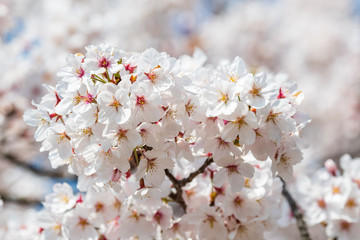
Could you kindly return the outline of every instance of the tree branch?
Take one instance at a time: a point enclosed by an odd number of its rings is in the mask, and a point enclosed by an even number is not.
[[[207,167],[213,162],[213,158],[212,157],[208,157],[210,158],[207,158],[203,165],[196,171],[190,174],[187,178],[182,180],[182,186],[183,186],[190,182],[196,177],[200,174],[204,172]]]
[[[34,167],[22,161],[13,155],[9,153],[6,153],[0,152],[0,157],[5,160],[22,168],[35,174],[39,176],[54,178],[62,178],[73,179],[77,178],[73,176],[70,177],[60,172],[54,171],[49,171],[37,168]]]
[[[177,193],[171,193],[169,194],[169,198],[173,200],[179,204],[183,209],[186,213],[186,205],[184,200],[182,196],[182,185],[181,185],[179,180],[178,180],[170,173],[168,169],[165,169],[165,173],[168,178],[169,178],[172,183],[174,188],[175,188],[176,192]]]
[[[301,239],[304,240],[311,240],[307,227],[307,226],[303,218],[303,215],[294,199],[293,199],[291,195],[286,188],[286,184],[284,180],[280,177],[281,180],[283,184],[282,193],[285,198],[289,204],[292,212],[296,220],[297,227],[300,233]]]
[[[7,193],[1,192],[0,195],[1,199],[6,203],[7,202],[9,202],[25,206],[33,205],[37,205],[41,204],[41,201],[37,199],[28,198],[22,197],[21,198],[8,195]]]
[[[172,183],[176,191],[176,193],[170,193],[169,198],[170,198],[179,203],[185,212],[186,212],[186,205],[184,200],[182,196],[182,187],[189,183],[196,177],[200,174],[204,172],[207,167],[213,162],[213,158],[209,156],[200,168],[194,172],[193,172],[186,178],[179,180],[174,177],[167,168],[166,170],[165,168],[165,173],[166,175]]]

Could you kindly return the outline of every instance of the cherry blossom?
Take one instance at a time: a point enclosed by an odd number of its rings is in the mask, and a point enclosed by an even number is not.
[[[250,74],[239,56],[231,62],[223,60],[218,67],[204,66],[205,56],[198,51],[193,57],[185,56],[176,59],[152,49],[139,53],[126,52],[108,44],[87,46],[85,55],[76,54],[67,58],[67,66],[61,70],[59,83],[54,87],[46,86],[48,92],[38,104],[33,104],[37,109],[26,112],[24,118],[29,125],[39,127],[34,137],[42,143],[41,151],[49,151],[49,157],[52,167],[67,165],[69,172],[78,176],[77,188],[85,193],[74,194],[69,185],[61,184],[54,185],[54,192],[46,196],[39,224],[42,230],[39,234],[43,238],[116,239],[120,236],[125,239],[139,238],[196,239],[237,239],[245,236],[259,238],[276,227],[271,224],[281,217],[278,213],[282,205],[280,176],[286,181],[292,180],[293,166],[302,160],[303,143],[299,132],[309,121],[307,117],[300,116],[295,103],[288,99],[279,99],[277,93],[280,80],[263,73]],[[351,191],[347,184],[335,179],[330,187],[335,188],[343,184],[337,199],[324,195],[325,203],[337,202],[355,209],[357,192]],[[337,210],[329,212],[350,222],[359,215],[354,214],[346,217]]]

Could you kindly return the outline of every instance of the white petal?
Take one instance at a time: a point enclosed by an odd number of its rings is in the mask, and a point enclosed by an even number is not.
[[[215,186],[218,187],[224,186],[223,185],[227,179],[228,177],[227,170],[226,168],[222,168],[217,172],[215,173],[213,181]]]
[[[229,185],[230,183],[231,191],[234,192],[240,192],[244,186],[244,181],[243,177],[239,174],[234,173],[234,174],[229,175],[228,179]]]

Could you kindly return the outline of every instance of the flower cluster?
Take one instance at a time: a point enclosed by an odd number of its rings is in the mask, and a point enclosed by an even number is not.
[[[342,240],[355,239],[359,236],[360,230],[360,167],[360,158],[353,159],[348,155],[344,155],[340,160],[341,171],[337,166],[333,160],[326,160],[324,168],[318,170],[311,179],[304,175],[299,176],[296,181],[296,189],[298,202],[305,212],[306,220],[309,225],[313,227],[319,225],[325,227],[327,237]]]
[[[98,46],[88,46],[86,54],[69,55],[67,59],[68,66],[57,74],[61,79],[55,87],[46,86],[48,93],[41,100],[39,104],[33,103],[36,108],[25,113],[24,118],[29,125],[36,126],[35,140],[42,142],[41,151],[49,151],[49,158],[53,167],[68,165],[69,171],[79,176],[78,187],[82,192],[94,188],[99,191],[113,191],[123,196],[129,204],[121,218],[136,213],[134,225],[140,222],[141,216],[157,220],[163,234],[176,223],[172,216],[172,209],[160,202],[175,202],[178,208],[175,214],[186,214],[180,219],[187,219],[193,230],[201,238],[211,239],[246,229],[249,223],[263,225],[272,216],[271,209],[267,205],[271,196],[279,192],[279,184],[272,180],[277,175],[286,180],[292,179],[293,165],[301,161],[303,144],[300,131],[310,120],[296,108],[302,99],[302,93],[296,90],[296,84],[287,80],[286,76],[248,72],[243,61],[237,56],[232,62],[224,61],[216,67],[203,67],[207,57],[198,49],[192,57],[186,56],[176,59],[152,49],[139,53],[125,52],[104,43]],[[140,201],[146,198],[153,199],[152,208],[144,210]],[[130,231],[127,236],[142,235]],[[157,233],[158,227],[147,233]],[[148,228],[156,226],[151,223]]]
[[[336,1],[316,0],[309,2],[298,0],[278,0],[270,3],[266,1],[231,1],[235,3],[224,11],[215,15],[203,24],[199,30],[200,47],[209,55],[209,60],[213,62],[218,58],[231,58],[239,54],[250,67],[268,69],[272,71],[284,71],[292,78],[297,80],[300,87],[307,92],[307,96],[302,105],[302,109],[311,115],[313,123],[308,128],[304,136],[312,147],[305,160],[308,165],[314,165],[314,159],[320,160],[331,156],[335,156],[358,149],[360,133],[360,110],[360,75],[358,69],[360,62],[359,37],[358,25],[356,14],[359,14],[359,9],[353,0]],[[338,108],[338,102],[342,102],[345,108]],[[303,38],[305,31],[307,37]]]
[[[274,228],[272,222],[279,217],[281,198],[281,181],[277,178],[273,180],[268,161],[259,163],[254,174],[260,180],[247,179],[244,190],[236,193],[226,192],[226,186],[212,189],[209,176],[203,176],[187,187],[183,195],[190,211],[186,214],[181,216],[177,213],[176,206],[167,198],[167,194],[156,188],[142,188],[134,192],[129,190],[129,185],[133,184],[131,180],[125,182],[121,191],[117,192],[111,190],[104,192],[98,192],[91,188],[86,195],[82,194],[74,195],[71,187],[67,184],[54,184],[53,192],[45,197],[44,209],[38,213],[37,218],[32,227],[39,229],[31,235],[45,239],[116,239],[120,236],[127,240],[136,237],[140,239],[147,239],[151,237],[155,239],[213,239],[222,239],[227,236],[233,239],[262,239],[265,231],[270,231]],[[252,164],[257,160],[250,160]]]

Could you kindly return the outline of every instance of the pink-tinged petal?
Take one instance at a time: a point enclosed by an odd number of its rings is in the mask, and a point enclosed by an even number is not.
[[[236,165],[238,164],[237,160],[233,157],[229,155],[228,156],[221,158],[216,162],[219,166],[223,166],[223,167],[231,165]]]
[[[228,177],[227,170],[226,168],[222,168],[217,172],[215,173],[213,181],[214,182],[214,186],[219,187],[223,186],[226,181]]]
[[[239,168],[239,172],[245,177],[246,177],[250,178],[254,176],[254,173],[255,171],[253,166],[247,163],[244,163],[240,164]]]
[[[225,115],[229,115],[233,113],[234,113],[234,112],[238,105],[238,103],[234,101],[232,101],[224,105],[222,112]]]
[[[222,139],[223,139],[229,142],[235,140],[239,132],[236,126],[232,124],[228,123],[230,124],[225,125],[224,129],[221,131],[221,135]]]
[[[239,133],[239,143],[248,145],[252,145],[255,142],[256,136],[254,129],[248,126],[242,126]]]
[[[292,165],[284,164],[280,164],[282,163],[278,164],[277,169],[278,173],[284,180],[285,181],[287,182],[292,180],[293,178],[293,170]]]
[[[249,111],[245,117],[244,119],[247,124],[254,129],[258,128],[257,119],[256,115],[251,111]]]
[[[39,126],[36,131],[34,136],[35,140],[39,142],[45,140],[48,134],[47,133],[47,127]]]
[[[239,174],[235,173],[231,174],[230,174],[228,178],[228,182],[230,185],[231,191],[235,193],[235,192],[239,192],[243,189],[244,185],[244,181],[243,177]]]
[[[99,105],[107,106],[111,101],[113,97],[114,94],[108,91],[103,91],[98,95],[97,100]]]
[[[150,186],[159,187],[161,185],[165,178],[165,173],[162,168],[161,171],[159,168],[159,171],[148,171],[146,177],[146,183],[150,185]]]

